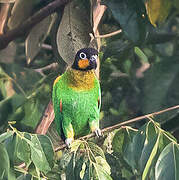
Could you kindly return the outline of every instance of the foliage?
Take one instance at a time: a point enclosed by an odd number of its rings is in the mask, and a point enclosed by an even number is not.
[[[93,17],[95,9],[100,11],[103,6],[99,6],[95,0],[73,0],[46,17],[39,23],[32,27],[28,26],[28,31],[20,38],[16,39],[5,48],[0,51],[0,163],[0,179],[4,180],[53,179],[121,179],[153,179],[158,180],[179,179],[179,146],[176,142],[179,138],[179,117],[177,109],[154,117],[142,122],[136,122],[129,126],[122,127],[111,132],[105,132],[104,137],[98,140],[94,138],[87,140],[75,140],[70,149],[56,152],[53,150],[58,146],[59,136],[57,139],[53,122],[46,136],[35,133],[50,99],[53,81],[58,74],[64,72],[66,66],[72,63],[77,50],[85,46],[98,46],[100,50],[100,76],[102,92],[101,129],[134,117],[158,111],[178,104],[179,96],[179,64],[178,60],[179,40],[179,6],[178,1],[162,0],[101,0],[101,5],[105,5],[107,8],[99,22],[98,30],[99,34],[107,34],[121,29],[122,33],[104,38],[99,36],[96,41],[92,36],[97,35],[93,28],[98,24],[98,18]],[[3,33],[8,36],[8,32],[12,32],[16,27],[20,31],[23,24],[29,22],[29,17],[47,7],[53,0],[44,1],[40,0],[27,1],[23,0],[0,0],[0,21],[3,16],[5,21],[0,22],[0,40]],[[8,13],[4,10],[9,4]]]

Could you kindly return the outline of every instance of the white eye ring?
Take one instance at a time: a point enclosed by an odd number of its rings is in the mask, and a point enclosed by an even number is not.
[[[81,59],[86,59],[86,54],[82,52],[81,52],[79,56]]]

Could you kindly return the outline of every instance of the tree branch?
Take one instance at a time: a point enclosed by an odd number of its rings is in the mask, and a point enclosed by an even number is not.
[[[121,127],[122,126],[133,123],[139,121],[144,120],[142,119],[147,119],[153,117],[153,116],[161,114],[175,109],[179,109],[179,105],[177,105],[172,107],[156,112],[152,113],[138,117],[134,118],[124,122],[116,124],[117,125],[112,126],[102,129],[102,132],[103,134],[107,132],[110,132]],[[92,133],[91,134],[78,138],[82,140],[85,139],[89,139],[96,136],[94,135],[96,134]],[[60,146],[55,149],[55,152],[63,149],[66,147],[66,144],[64,144]]]
[[[71,0],[56,0],[52,2],[48,4],[48,5],[41,9],[36,13],[32,16],[27,19],[26,21],[15,28],[11,30],[10,29],[7,33],[0,35],[0,50],[6,48],[10,42],[17,38],[24,36],[28,31],[32,28],[46,17],[51,14],[55,12],[60,6],[64,5],[70,1]]]
[[[120,30],[118,30],[114,32],[102,35],[96,36],[96,38],[105,38],[113,36],[118,34],[122,32],[121,28]]]

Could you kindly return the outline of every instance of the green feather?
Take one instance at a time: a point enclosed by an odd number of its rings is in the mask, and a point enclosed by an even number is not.
[[[92,128],[90,125],[95,126],[94,128],[99,128],[99,119],[100,107],[99,103],[101,98],[100,84],[93,71],[93,70],[86,72],[81,72],[76,70],[68,69],[62,76],[55,81],[53,88],[53,92],[52,97],[55,115],[55,121],[58,133],[62,136],[65,135],[66,139],[68,131],[71,131],[69,125],[71,124],[74,131],[75,137],[83,136],[89,133]],[[60,111],[60,100],[62,103],[62,111]]]

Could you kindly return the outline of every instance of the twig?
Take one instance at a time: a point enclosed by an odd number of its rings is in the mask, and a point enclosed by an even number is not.
[[[118,30],[114,32],[103,35],[96,36],[96,38],[105,38],[113,36],[118,34],[122,32],[121,28],[120,30]]]
[[[96,36],[96,32],[99,24],[104,13],[107,8],[105,5],[101,5],[100,2],[102,0],[97,0],[96,5],[93,10],[93,24],[94,22],[93,27],[93,31]]]
[[[44,49],[48,50],[52,50],[52,46],[47,44],[43,44],[40,46]]]
[[[10,30],[5,34],[0,35],[0,49],[3,49],[8,46],[9,43],[15,39],[23,36],[33,27],[41,21],[46,17],[51,14],[55,12],[60,6],[64,5],[70,1],[71,0],[56,0],[50,3],[46,6],[40,10],[32,16],[26,20],[26,21],[15,28],[11,30]]]
[[[138,117],[134,118],[124,122],[116,124],[116,125],[105,128],[101,130],[103,132],[101,133],[111,132],[113,130],[120,128],[122,126],[133,123],[139,121],[143,120],[144,119],[148,119],[149,117],[153,117],[153,116],[161,114],[175,109],[179,109],[179,105],[177,105],[172,107],[156,112],[152,113]],[[92,133],[91,134],[78,138],[81,139],[89,139],[96,136],[94,135],[96,134]],[[55,152],[63,149],[66,147],[66,144],[64,144],[60,146],[55,149]]]
[[[0,34],[3,34],[4,33],[4,29],[5,23],[7,19],[9,9],[10,5],[9,3],[3,3],[2,5],[1,3],[0,14]]]
[[[58,66],[58,63],[54,63],[50,64],[46,66],[41,68],[35,69],[33,70],[39,73],[43,76],[45,76],[43,72],[43,71],[48,70],[54,68]]]

